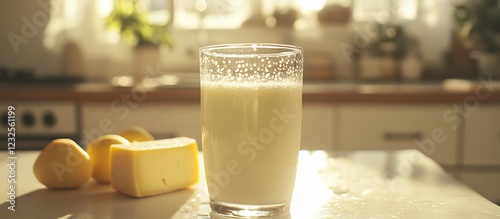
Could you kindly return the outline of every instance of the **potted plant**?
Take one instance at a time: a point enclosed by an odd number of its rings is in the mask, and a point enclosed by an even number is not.
[[[159,49],[160,45],[164,45],[171,49],[172,45],[172,42],[168,26],[168,24],[158,24],[151,21],[150,16],[150,12],[141,4],[140,0],[115,0],[114,4],[114,8],[110,15],[105,20],[106,26],[110,29],[118,31],[124,41],[134,46],[135,71],[136,75],[135,76],[136,82],[140,82],[147,74],[148,67],[155,69],[159,62]]]
[[[475,0],[473,1],[468,1],[456,7],[455,15],[455,19],[457,23],[459,37],[464,43],[466,47],[474,51],[473,56],[477,59],[478,63],[479,72],[484,76],[496,78],[500,78],[498,69],[500,69],[500,0]]]

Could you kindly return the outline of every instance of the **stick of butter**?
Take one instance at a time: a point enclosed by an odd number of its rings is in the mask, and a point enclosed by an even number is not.
[[[175,138],[126,144],[120,144],[112,145],[110,150],[111,180],[112,187],[117,191],[124,194],[135,197],[141,197],[150,196],[186,188],[198,182],[198,171],[197,144],[195,139],[184,137]]]

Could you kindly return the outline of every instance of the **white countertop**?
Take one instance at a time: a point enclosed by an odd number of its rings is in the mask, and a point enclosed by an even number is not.
[[[345,153],[328,153],[324,151],[301,151],[299,161],[296,185],[290,213],[278,218],[446,218],[487,218],[500,217],[500,208],[449,176],[434,162],[418,151],[408,150],[393,152],[372,151]],[[7,159],[7,151],[0,151],[0,201],[0,218],[155,218],[223,218],[210,212],[207,200],[206,186],[201,165],[201,182],[193,188],[151,197],[137,199],[114,192],[109,185],[99,184],[92,180],[80,188],[71,190],[49,190],[37,181],[33,174],[32,168],[39,151],[16,151],[15,158]],[[10,203],[6,202],[10,184],[16,186],[15,212],[8,209]],[[10,160],[16,160],[16,183],[8,182]],[[200,153],[200,164],[204,163]]]

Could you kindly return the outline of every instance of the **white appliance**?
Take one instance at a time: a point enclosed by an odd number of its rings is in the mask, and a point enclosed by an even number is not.
[[[70,138],[77,142],[79,141],[79,120],[79,108],[77,103],[69,101],[65,102],[59,101],[53,102],[1,101],[0,106],[1,123],[0,132],[0,142],[7,142],[9,125],[6,123],[10,121],[15,121],[14,127],[15,129],[15,150],[31,150],[42,149],[51,141],[57,138]],[[9,105],[14,107],[12,111],[14,116],[9,118]],[[6,145],[4,148],[0,148],[0,150],[7,150]],[[9,137],[13,137],[11,133]]]

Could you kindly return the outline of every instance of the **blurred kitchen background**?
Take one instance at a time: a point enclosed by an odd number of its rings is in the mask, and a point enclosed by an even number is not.
[[[7,119],[5,110],[7,105],[15,105],[18,114],[17,133],[19,149],[40,149],[53,138],[68,137],[75,139],[83,147],[95,137],[132,126],[143,126],[157,138],[185,135],[201,140],[199,98],[199,78],[198,51],[201,46],[213,44],[247,42],[285,43],[302,46],[305,50],[304,73],[305,80],[304,95],[302,149],[343,150],[385,150],[418,149],[439,163],[445,170],[489,199],[498,203],[500,199],[500,56],[500,0],[141,0],[137,1],[121,0],[1,0],[0,5],[0,101],[3,122]],[[412,176],[419,171],[402,168],[400,175]],[[149,91],[128,89],[138,84]]]
[[[309,81],[363,81],[392,82],[439,81],[452,78],[477,79],[480,71],[487,72],[498,68],[498,51],[500,46],[498,1],[432,0],[273,0],[269,1],[255,0],[189,0],[185,1],[165,0],[142,0],[135,4],[128,1],[115,1],[111,0],[89,1],[63,0],[5,0],[0,9],[0,35],[4,36],[0,43],[0,62],[3,77],[32,77],[60,77],[79,78],[86,81],[110,81],[114,76],[134,75],[137,53],[141,53],[135,37],[141,29],[161,27],[165,30],[156,32],[169,39],[145,38],[145,42],[160,42],[158,63],[162,72],[198,72],[198,50],[200,46],[212,44],[242,42],[268,42],[294,44],[306,49],[305,76]],[[118,31],[122,27],[127,34]]]

